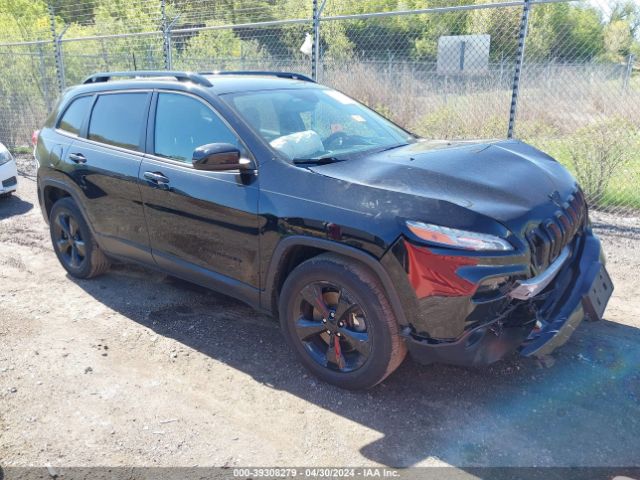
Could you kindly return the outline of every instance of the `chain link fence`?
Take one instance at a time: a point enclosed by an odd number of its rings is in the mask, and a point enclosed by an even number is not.
[[[624,47],[624,35],[615,31],[620,20],[612,22],[603,33],[604,51],[598,49],[598,44],[592,40],[598,33],[595,19],[584,18],[581,32],[571,26],[572,19],[567,13],[572,8],[579,8],[580,3],[570,3],[536,6],[539,14],[531,19],[528,37],[537,41],[527,42],[522,75],[517,132],[520,137],[544,150],[567,166],[574,174],[584,189],[590,204],[598,210],[637,214],[640,208],[640,79],[634,70],[635,58],[634,50]],[[613,2],[599,4],[602,11],[615,6]],[[554,39],[552,43],[546,40],[547,35]]]
[[[327,17],[321,31],[319,79],[357,98],[380,111],[398,123],[425,138],[442,139],[502,138],[507,134],[522,7],[522,2],[487,9],[477,5],[430,9],[408,15],[338,15]],[[494,28],[492,14],[498,14],[504,19],[513,19]]]
[[[27,146],[32,131],[40,126],[62,89],[97,71],[167,69],[202,71],[225,70],[278,70],[305,73],[366,103],[408,129],[428,139],[522,138],[549,153],[569,168],[580,181],[594,209],[637,220],[640,210],[640,87],[636,58],[640,50],[640,7],[633,1],[516,0],[493,3],[483,0],[384,1],[362,0],[129,0],[10,0],[0,7],[0,141],[15,149]]]

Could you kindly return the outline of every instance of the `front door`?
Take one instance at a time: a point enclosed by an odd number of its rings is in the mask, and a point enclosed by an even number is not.
[[[143,204],[149,230],[153,257],[159,266],[184,278],[219,289],[234,288],[234,296],[249,297],[258,293],[258,196],[257,177],[247,178],[238,171],[218,172],[195,170],[191,163],[193,151],[199,146],[211,143],[230,143],[236,145],[248,156],[248,152],[237,136],[208,103],[197,97],[180,93],[160,92],[154,95],[150,115],[151,141],[140,171]]]

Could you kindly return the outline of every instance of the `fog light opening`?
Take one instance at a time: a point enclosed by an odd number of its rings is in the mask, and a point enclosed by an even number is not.
[[[499,276],[497,277],[493,277],[483,280],[479,285],[474,296],[474,300],[484,301],[496,298],[505,295],[510,288],[511,282],[511,278],[508,276]]]

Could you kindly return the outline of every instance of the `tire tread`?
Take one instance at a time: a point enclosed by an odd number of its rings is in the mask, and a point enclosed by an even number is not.
[[[281,323],[287,337],[291,341],[291,337],[288,328],[288,297],[295,289],[295,284],[311,271],[327,271],[347,277],[352,276],[351,281],[358,285],[375,299],[369,307],[376,309],[376,315],[383,324],[383,331],[390,336],[390,347],[387,359],[385,352],[385,360],[384,371],[380,372],[380,366],[370,373],[364,373],[357,378],[352,378],[349,383],[327,378],[326,381],[347,389],[368,389],[380,383],[399,367],[407,353],[406,345],[400,335],[397,320],[383,286],[375,274],[365,265],[355,260],[333,253],[324,253],[307,260],[296,267],[288,276],[281,291],[280,306]]]
[[[104,253],[97,244],[87,223],[79,208],[71,197],[64,197],[55,202],[51,209],[50,216],[50,225],[53,225],[54,219],[58,209],[64,208],[72,212],[78,222],[88,234],[88,238],[85,238],[85,242],[89,245],[87,252],[87,258],[89,262],[88,268],[80,272],[74,272],[67,270],[71,275],[79,278],[88,279],[104,274],[110,267],[110,262]]]
[[[383,313],[382,318],[385,322],[391,333],[391,341],[392,345],[391,356],[387,369],[382,377],[376,384],[380,383],[398,368],[406,357],[407,351],[406,345],[400,336],[397,320],[383,287],[375,274],[368,268],[359,262],[353,262],[345,263],[345,258],[337,254],[327,253],[314,258],[320,258],[343,265],[350,270],[364,283],[368,286],[378,299],[382,308]]]

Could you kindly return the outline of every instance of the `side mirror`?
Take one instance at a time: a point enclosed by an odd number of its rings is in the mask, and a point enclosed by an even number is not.
[[[194,168],[198,170],[215,171],[238,170],[245,171],[252,170],[252,163],[250,160],[241,158],[241,154],[239,149],[233,145],[225,143],[213,143],[200,146],[193,152],[192,163]]]

